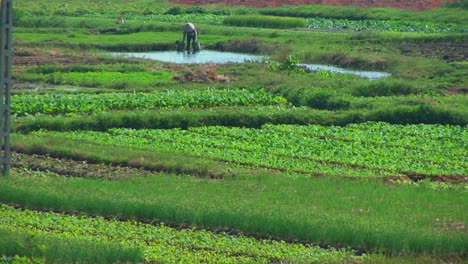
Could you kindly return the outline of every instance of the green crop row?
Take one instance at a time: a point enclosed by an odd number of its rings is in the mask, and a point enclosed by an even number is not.
[[[126,179],[107,181],[107,180],[57,176],[46,171],[29,176],[22,171],[12,170],[12,177],[0,177],[0,200],[7,203],[18,204],[31,208],[73,212],[84,212],[94,215],[116,216],[122,219],[136,219],[173,224],[211,227],[215,230],[238,230],[247,234],[269,235],[278,239],[294,239],[328,245],[342,245],[364,250],[376,250],[390,254],[421,253],[461,256],[467,251],[465,226],[467,222],[466,209],[466,190],[434,190],[409,186],[384,185],[380,182],[360,180],[346,181],[326,177],[310,178],[293,178],[261,173],[249,176],[230,177],[220,180],[159,173],[148,176],[129,175]],[[90,149],[98,153],[105,145],[78,146],[79,152],[84,153]],[[125,235],[124,228],[119,236]],[[126,151],[113,153],[118,153],[126,155]]]
[[[385,20],[408,21],[429,21],[445,23],[451,23],[464,24],[468,21],[466,8],[438,8],[421,11],[414,11],[406,9],[384,8],[361,8],[355,5],[344,6],[324,5],[305,5],[303,6],[288,6],[264,8],[258,11],[260,13],[266,15],[296,17],[303,17],[305,18],[318,17],[340,19],[365,20]]]
[[[191,128],[187,130],[174,129],[170,130],[154,130],[112,129],[107,132],[77,132],[60,133],[63,137],[105,144],[110,144],[149,150],[157,149],[227,162],[234,166],[259,167],[301,174],[366,177],[399,175],[411,173],[430,176],[447,175],[468,175],[466,158],[463,152],[468,144],[468,137],[464,128],[425,125],[401,126],[369,123],[344,127],[325,128],[318,126],[288,126],[266,125],[259,129],[216,127]],[[54,134],[54,132],[41,131],[36,133],[49,133]]]
[[[362,31],[369,30],[380,31],[403,32],[435,33],[468,32],[468,28],[466,25],[450,23],[437,23],[413,21],[373,20],[358,20],[323,18],[317,17],[304,19],[300,18],[275,17],[265,16],[244,15],[236,16],[225,16],[210,14],[183,14],[179,15],[157,14],[149,15],[126,15],[127,23],[116,26],[115,19],[102,17],[103,18],[95,17],[92,19],[56,16],[51,18],[43,16],[27,17],[23,17],[16,22],[18,26],[28,28],[114,28],[113,33],[125,33],[143,31],[157,31],[163,28],[159,25],[155,21],[177,23],[180,25],[188,21],[199,24],[240,26],[270,28],[303,28],[327,30],[347,30]]]
[[[149,70],[147,69],[150,68],[148,64],[142,63],[128,62],[128,61],[124,63],[120,62],[99,64],[67,64],[63,65],[57,64],[49,64],[37,65],[29,67],[25,72],[30,73],[42,74],[45,75],[55,73],[84,73],[97,72],[101,73],[106,72],[116,72],[121,73],[136,72],[153,72],[156,74],[162,74],[167,71]]]
[[[270,105],[283,105],[287,104],[287,100],[279,96],[274,96],[262,90],[250,91],[243,89],[224,89],[220,90],[210,89],[205,90],[169,90],[164,92],[142,93],[123,93],[77,94],[45,94],[41,95],[33,94],[12,95],[12,113],[19,116],[43,114],[52,115],[77,114],[84,114],[97,113],[105,111],[120,110],[140,110],[138,111],[157,109],[180,108],[202,108],[228,106],[247,106]]]
[[[126,1],[118,1],[106,0],[100,1],[86,0],[77,2],[57,0],[45,1],[40,1],[24,0],[22,1],[15,2],[15,9],[16,7],[19,16],[38,15],[45,15],[52,16],[57,15],[74,16],[97,15],[102,15],[102,14],[119,16],[117,15],[136,14],[149,14],[161,12],[164,12],[168,6],[165,2],[160,0],[152,1],[147,1],[143,0],[130,2]]]
[[[150,14],[152,15],[138,16],[126,16],[127,19],[130,19],[142,21],[157,21],[172,22],[176,22],[181,25],[189,21],[193,23],[200,23],[212,25],[219,25],[223,24],[223,19],[224,21],[225,16],[210,14],[180,14],[176,15],[164,14]]]
[[[188,229],[179,230],[162,225],[157,226],[130,221],[107,220],[101,217],[90,217],[83,215],[68,215],[28,210],[20,210],[0,203],[0,230],[10,230],[16,232],[21,232],[35,236],[46,236],[63,239],[67,239],[76,245],[81,241],[91,241],[103,244],[112,244],[125,248],[139,249],[143,261],[163,263],[198,263],[202,262],[215,263],[269,263],[273,262],[326,263],[355,259],[351,250],[322,249],[316,246],[297,244],[288,244],[282,241],[262,240],[241,236],[235,237],[223,233],[215,234],[204,230]],[[43,241],[44,244],[35,244],[33,240],[28,247],[32,249],[43,249],[39,252],[28,252],[32,255],[40,253],[44,256],[52,255],[50,243]],[[69,256],[62,253],[65,259],[77,261],[73,254],[77,254],[81,248],[79,248]],[[116,258],[112,261],[135,261],[135,259]],[[44,261],[60,261],[60,259],[46,259]],[[96,254],[96,258],[99,258],[101,254]],[[0,241],[0,255],[2,249]],[[101,262],[97,259],[93,261]]]
[[[264,106],[256,107],[234,107],[199,109],[195,111],[188,109],[167,110],[102,112],[94,115],[78,116],[56,116],[38,115],[18,118],[14,123],[14,130],[19,133],[26,133],[40,129],[59,131],[86,130],[104,131],[110,128],[122,127],[139,129],[144,128],[160,129],[177,128],[187,129],[189,127],[212,126],[229,126],[258,128],[265,124],[290,124],[303,125],[316,124],[328,126],[333,125],[342,126],[353,123],[361,123],[367,121],[381,121],[396,124],[446,124],[466,126],[468,119],[464,111],[449,111],[441,107],[420,105],[412,106],[399,106],[390,110],[382,109],[371,110],[367,109],[361,109],[353,111],[335,112],[299,107]]]
[[[131,2],[125,1],[96,1],[88,0],[77,2],[64,2],[61,0],[40,1],[36,0],[22,0],[15,3],[15,11],[17,16],[39,15],[54,16],[58,15],[77,16],[90,15],[97,16],[101,15],[114,16],[122,15],[125,16],[150,16],[156,14],[170,14],[174,15],[189,14],[197,14],[201,15],[209,13],[225,15],[234,14],[259,14],[278,16],[305,17],[351,18],[356,20],[361,19],[378,19],[387,20],[391,19],[400,20],[422,20],[463,23],[467,20],[464,16],[466,8],[439,8],[432,10],[421,11],[417,12],[409,10],[405,10],[388,8],[358,8],[354,6],[307,5],[297,6],[288,6],[265,8],[231,7],[223,6],[196,6],[184,8],[179,6],[169,6],[166,1],[159,1],[136,0]],[[458,4],[463,7],[462,1],[457,1]]]
[[[51,235],[49,232],[44,232],[40,230],[18,228],[14,224],[10,225],[5,225],[0,222],[0,263],[9,263],[118,263],[122,262],[129,263],[137,263],[142,261],[141,251],[137,248],[124,247],[110,241],[96,241],[96,239],[90,238]]]
[[[101,32],[110,33],[124,33],[146,31],[161,31],[164,27],[160,24],[163,22],[177,23],[172,28],[179,24],[179,28],[188,21],[199,24],[221,25],[225,16],[209,14],[188,14],[178,15],[156,14],[146,15],[130,14],[122,16],[124,23],[115,23],[119,20],[114,17],[105,16],[81,17],[53,16],[25,16],[18,19],[15,24],[17,27],[28,28],[71,28],[100,29]],[[166,28],[170,28],[168,25]]]
[[[172,79],[173,74],[166,71],[154,71],[150,72],[129,72],[125,73],[117,72],[78,72],[56,73],[45,74],[25,73],[18,74],[15,78],[21,80],[33,82],[44,82],[59,85],[68,85],[88,87],[108,87],[118,89],[128,88],[133,86],[142,87],[149,87],[174,82]]]
[[[363,31],[367,30],[401,32],[412,32],[435,33],[464,32],[468,32],[468,27],[465,25],[443,23],[436,23],[412,21],[369,20],[358,20],[340,19],[318,18],[309,18],[306,23],[307,23],[309,29],[345,30],[350,30]]]
[[[224,18],[223,24],[230,26],[248,27],[271,28],[282,28],[280,29],[289,28],[305,28],[306,24],[305,20],[301,18],[276,17],[274,16],[250,15],[231,15],[233,16],[228,16]]]

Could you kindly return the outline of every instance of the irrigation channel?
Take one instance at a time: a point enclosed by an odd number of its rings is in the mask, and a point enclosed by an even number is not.
[[[148,59],[179,64],[194,64],[217,63],[242,63],[248,61],[264,61],[268,59],[268,57],[256,55],[239,53],[225,52],[206,50],[200,50],[202,51],[194,52],[158,51],[146,52],[125,52],[113,53],[114,56],[118,56]],[[361,71],[349,70],[331,66],[318,64],[300,64],[298,65],[303,66],[312,71],[316,71],[323,70],[331,72],[356,75],[370,79],[377,79],[389,77],[390,73],[370,71]]]

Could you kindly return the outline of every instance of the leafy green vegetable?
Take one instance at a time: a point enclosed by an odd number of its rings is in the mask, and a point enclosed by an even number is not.
[[[120,128],[112,129],[105,133],[101,132],[79,131],[62,133],[42,131],[37,134],[48,133],[60,135],[69,138],[136,148],[163,150],[223,161],[235,166],[259,167],[301,174],[365,177],[405,175],[424,175],[428,176],[451,175],[467,175],[468,166],[464,152],[468,143],[468,137],[464,128],[455,126],[429,125],[392,125],[385,123],[368,123],[338,127],[282,125],[265,125],[260,129],[217,127],[201,127],[184,130],[177,129],[165,130],[151,130],[147,129],[137,130]]]

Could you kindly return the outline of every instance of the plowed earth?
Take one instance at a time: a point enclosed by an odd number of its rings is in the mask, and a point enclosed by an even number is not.
[[[15,69],[20,68],[21,70],[21,66],[41,65],[48,64],[94,64],[103,63],[103,60],[83,54],[68,54],[60,50],[51,50],[46,53],[45,52],[33,49],[21,49],[23,50],[16,51],[13,57],[13,66]]]

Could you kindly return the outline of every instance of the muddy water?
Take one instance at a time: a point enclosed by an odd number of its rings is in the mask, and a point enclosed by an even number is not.
[[[194,53],[190,52],[163,51],[145,52],[128,52],[114,53],[114,56],[118,56],[149,59],[165,62],[180,64],[192,64],[221,63],[221,64],[228,63],[242,63],[248,61],[265,61],[269,58],[257,55],[237,53],[206,50],[202,50]],[[344,69],[331,66],[316,64],[299,64],[305,67],[312,71],[324,70],[329,72],[333,72],[347,74],[352,74],[371,79],[385,78],[391,75],[385,72],[363,71],[357,71]]]

